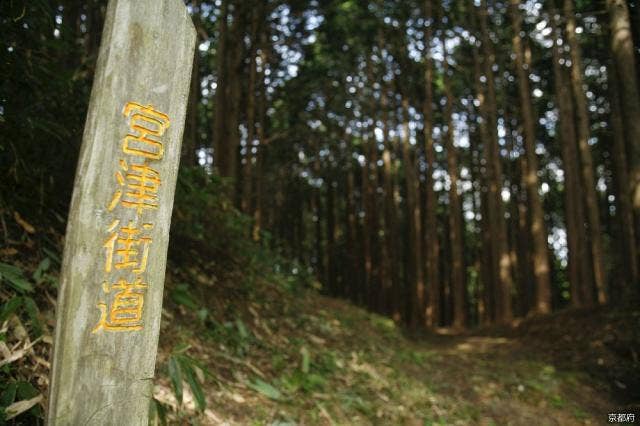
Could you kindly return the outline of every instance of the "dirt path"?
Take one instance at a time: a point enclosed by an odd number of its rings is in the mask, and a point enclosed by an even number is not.
[[[209,409],[198,417],[200,424],[310,425],[351,424],[400,425],[457,424],[569,425],[578,424],[606,424],[610,412],[629,412],[629,405],[623,406],[612,397],[609,384],[584,369],[586,354],[573,365],[555,360],[531,329],[486,330],[470,335],[433,335],[409,338],[391,321],[340,301],[319,296],[311,292],[293,297],[274,287],[264,293],[253,295],[246,312],[226,310],[228,316],[216,320],[214,329],[194,327],[194,321],[184,322],[191,314],[185,311],[175,312],[176,317],[162,335],[160,365],[166,363],[170,350],[180,343],[190,344],[189,355],[204,362],[212,378],[204,380]],[[159,380],[155,395],[168,405],[175,405],[167,376]],[[184,420],[195,419],[196,413],[187,388],[186,401],[178,415]],[[580,342],[568,342],[577,350],[583,350]],[[618,362],[613,357],[605,362]],[[567,349],[559,343],[557,349]]]

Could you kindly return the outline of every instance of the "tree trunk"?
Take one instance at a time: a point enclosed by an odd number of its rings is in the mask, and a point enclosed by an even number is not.
[[[425,177],[426,198],[425,209],[426,222],[425,237],[427,304],[425,314],[425,323],[427,327],[435,327],[439,325],[440,312],[439,269],[439,242],[437,228],[437,198],[434,188],[433,172],[435,165],[435,159],[434,142],[432,134],[433,130],[433,91],[432,87],[433,81],[433,62],[427,46],[431,43],[433,22],[432,15],[432,0],[425,0],[425,17],[429,22],[425,28],[424,35],[425,51],[424,55],[425,67],[425,97],[423,105],[423,128],[425,143],[425,154],[427,166]]]
[[[263,218],[263,176],[264,158],[266,147],[266,136],[267,116],[266,112],[267,102],[267,90],[264,78],[264,71],[269,58],[267,50],[268,36],[268,26],[265,26],[260,33],[260,52],[261,64],[260,71],[257,76],[258,88],[257,100],[258,123],[257,132],[258,142],[255,169],[253,173],[255,180],[255,193],[253,196],[255,200],[253,215],[253,237],[254,241],[260,240],[260,234]]]
[[[390,313],[395,321],[400,321],[400,309],[399,304],[400,292],[398,264],[398,238],[395,191],[395,186],[392,159],[392,143],[388,131],[389,125],[387,87],[383,84],[381,90],[381,100],[384,150],[383,155],[383,169],[384,209],[385,221],[384,244],[383,267],[387,272],[382,283],[381,297],[387,298],[380,305]]]
[[[425,291],[423,271],[421,217],[419,208],[418,191],[418,184],[415,167],[410,148],[409,103],[407,98],[403,97],[402,101],[403,117],[402,151],[404,167],[407,198],[407,204],[410,253],[409,260],[409,267],[411,270],[411,290],[410,299],[411,305],[409,323],[412,328],[416,329],[424,325],[425,321],[424,315],[425,299]]]
[[[537,171],[538,167],[538,161],[535,150],[536,143],[535,134],[535,122],[529,82],[529,67],[525,68],[525,58],[522,40],[520,33],[522,19],[519,9],[520,0],[510,0],[510,10],[513,29],[513,48],[515,55],[516,74],[520,99],[525,147],[524,167],[523,171],[528,195],[528,200],[531,212],[531,232],[533,240],[533,269],[536,286],[534,312],[543,314],[551,312],[551,295],[550,272],[547,242],[547,235],[541,198],[538,192],[539,187]]]
[[[218,38],[218,43],[216,55],[217,67],[216,91],[215,95],[213,135],[212,137],[214,152],[214,164],[221,176],[231,176],[232,164],[235,164],[235,158],[229,150],[227,127],[227,94],[228,54],[227,49],[228,39],[228,28],[229,0],[222,0],[219,19]]]
[[[453,302],[453,328],[462,328],[466,325],[465,316],[465,267],[463,253],[464,246],[463,237],[462,210],[461,199],[458,189],[458,157],[454,142],[453,111],[453,96],[450,84],[449,69],[445,40],[442,36],[443,62],[443,75],[444,89],[446,98],[445,119],[447,127],[446,136],[446,146],[448,173],[450,181],[449,198],[449,232],[451,247],[451,291]]]
[[[252,208],[253,175],[252,170],[254,168],[253,161],[253,149],[255,136],[256,86],[257,74],[256,63],[257,47],[259,43],[259,32],[262,20],[262,4],[251,10],[251,47],[249,53],[249,77],[247,91],[247,138],[245,148],[245,155],[243,167],[241,210],[250,216]]]
[[[611,43],[612,55],[615,61],[615,68],[617,72],[611,76],[611,81],[616,81],[619,88],[619,98],[623,120],[625,138],[627,147],[626,151],[630,157],[629,177],[632,194],[632,203],[635,216],[635,232],[636,238],[640,237],[640,97],[637,79],[633,42],[628,7],[625,0],[607,0],[610,19]],[[636,240],[636,252],[639,244]]]
[[[363,136],[364,164],[361,165],[362,205],[364,213],[363,224],[363,255],[364,283],[363,281],[364,291],[363,295],[365,303],[369,308],[373,308],[371,301],[371,297],[373,277],[372,243],[373,237],[370,233],[372,226],[371,195],[370,185],[371,186],[369,161],[368,154],[369,136],[366,132]]]
[[[573,4],[575,0],[564,0],[564,14],[566,25],[566,35],[571,54],[571,86],[575,103],[576,123],[580,161],[582,174],[583,192],[585,197],[587,217],[589,226],[589,237],[591,248],[591,255],[593,267],[593,277],[598,303],[603,304],[607,302],[606,283],[606,276],[604,262],[604,253],[600,220],[598,197],[596,191],[596,180],[594,176],[594,168],[591,150],[589,145],[590,127],[587,102],[583,86],[583,78],[582,53],[576,35],[576,29],[575,14]],[[583,301],[591,304],[591,299]]]
[[[592,275],[589,267],[591,263],[587,251],[587,243],[584,230],[585,216],[582,201],[583,187],[579,170],[580,166],[580,160],[577,150],[577,137],[574,125],[574,109],[572,103],[571,90],[560,63],[560,30],[556,21],[554,30],[555,36],[552,59],[556,102],[559,113],[559,118],[556,133],[559,137],[564,171],[565,214],[566,220],[568,255],[568,271],[571,293],[571,304],[577,307],[592,301],[583,291],[592,287],[586,283],[591,283]],[[555,14],[554,9],[550,13]]]
[[[616,215],[621,228],[620,251],[620,258],[625,272],[623,288],[623,295],[625,299],[638,290],[635,286],[639,279],[638,262],[638,254],[635,242],[635,231],[633,221],[633,208],[631,200],[631,192],[625,145],[618,81],[614,79],[609,81],[610,99],[610,121],[612,126],[613,140],[612,153],[617,191],[616,198]],[[616,75],[615,63],[610,66],[609,75]]]
[[[244,62],[244,39],[246,23],[245,14],[246,3],[241,2],[234,3],[233,18],[233,24],[230,31],[230,42],[228,70],[227,78],[228,84],[228,96],[226,105],[227,111],[226,121],[228,138],[226,142],[229,161],[227,170],[228,174],[223,176],[235,179],[234,196],[235,205],[240,208],[241,190],[240,184],[241,178],[240,173],[242,172],[239,161],[240,133],[239,129],[241,109],[243,72]]]
[[[336,281],[336,270],[335,266],[336,262],[335,249],[336,223],[335,218],[335,189],[333,183],[333,179],[327,174],[326,184],[327,188],[326,217],[326,233],[327,237],[326,252],[326,256],[327,260],[326,264],[327,270],[326,274],[327,278],[327,286],[330,294],[335,295],[337,294]]]
[[[491,233],[493,235],[492,250],[497,292],[496,296],[497,308],[497,322],[509,322],[512,318],[512,307],[511,294],[513,283],[507,236],[507,226],[502,195],[503,184],[502,180],[503,174],[497,131],[497,105],[494,73],[492,68],[495,62],[495,54],[492,42],[489,35],[488,20],[488,12],[486,0],[482,0],[479,16],[483,54],[483,69],[486,82],[486,101],[481,100],[480,110],[484,110],[483,116],[486,120],[487,134],[487,144],[484,150],[488,178],[489,218]]]
[[[352,300],[357,300],[357,292],[360,286],[359,261],[357,242],[357,234],[356,236],[357,226],[354,196],[354,177],[351,163],[347,172],[345,202],[345,219],[346,239],[347,255],[349,262],[347,268],[348,277],[345,291],[347,296]]]

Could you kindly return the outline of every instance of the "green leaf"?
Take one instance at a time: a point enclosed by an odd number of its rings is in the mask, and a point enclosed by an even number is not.
[[[242,321],[241,319],[236,319],[236,327],[239,333],[241,340],[245,340],[250,337],[249,336],[249,332],[248,332],[246,327]]]
[[[17,391],[17,383],[14,382],[8,385],[7,389],[4,390],[0,396],[0,408],[6,407],[13,403],[15,399]]]
[[[182,343],[174,347],[174,348],[172,352],[174,355],[181,354],[187,351],[191,348],[191,345],[187,343]]]
[[[182,378],[182,374],[180,366],[175,356],[171,356],[169,360],[168,366],[169,374],[172,384],[176,398],[179,404],[182,404],[183,397]]]
[[[42,334],[42,325],[40,321],[40,316],[39,310],[34,300],[30,297],[24,297],[24,303],[25,309],[31,321],[32,326],[35,333],[36,337]]]
[[[208,315],[208,310],[205,308],[203,308],[197,311],[197,315],[200,320],[201,321],[205,321]]]
[[[51,259],[59,265],[61,264],[61,260],[58,254],[51,250],[46,247],[43,247],[42,249],[45,254]]]
[[[36,283],[40,284],[43,280],[44,273],[50,268],[51,262],[50,258],[49,257],[45,257],[39,264],[36,270],[33,274],[33,278],[36,282]]]
[[[23,298],[20,296],[15,296],[9,300],[6,304],[4,304],[0,310],[0,323],[4,322],[10,316],[21,306],[23,302]]]
[[[302,356],[302,363],[301,368],[302,372],[306,374],[309,373],[310,367],[310,357],[309,352],[306,347],[302,347],[300,351]]]
[[[18,381],[17,384],[17,391],[16,395],[18,399],[29,399],[33,398],[38,395],[39,395],[39,391],[30,383],[26,381]]]
[[[161,402],[154,398],[153,397],[150,406],[150,420],[151,420],[150,424],[157,418],[162,426],[166,426],[167,422],[166,407]],[[157,422],[152,423],[157,425]]]
[[[199,308],[197,303],[192,297],[189,293],[188,286],[179,286],[172,290],[170,294],[171,299],[177,304],[186,306],[188,308],[193,310],[197,310]]]
[[[280,391],[270,384],[259,379],[255,379],[254,382],[249,383],[248,386],[267,397],[274,400],[282,400],[282,395]]]
[[[184,357],[180,357],[180,363],[183,369],[185,378],[190,387],[200,411],[204,411],[206,407],[206,399],[202,388],[196,377],[195,371],[188,358]]]
[[[21,269],[16,267],[15,266],[0,262],[0,278],[4,279],[16,290],[21,293],[28,292],[32,292],[33,288],[31,284],[26,280]]]

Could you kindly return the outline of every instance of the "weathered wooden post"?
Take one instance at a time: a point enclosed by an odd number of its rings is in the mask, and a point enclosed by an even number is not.
[[[147,425],[158,340],[169,231],[196,37],[192,22],[181,0],[111,0],[108,6],[95,78],[90,101],[67,230],[58,303],[48,416],[49,425],[85,424]]]

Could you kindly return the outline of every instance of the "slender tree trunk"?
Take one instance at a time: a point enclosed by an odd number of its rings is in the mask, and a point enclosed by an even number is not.
[[[576,29],[575,14],[573,4],[575,0],[564,0],[564,14],[566,25],[566,37],[570,47],[571,59],[571,85],[575,106],[577,134],[584,193],[585,197],[587,217],[589,226],[589,238],[591,246],[591,253],[593,268],[593,280],[595,284],[598,303],[603,304],[607,302],[605,265],[604,267],[604,253],[600,220],[598,197],[596,191],[596,180],[594,176],[594,168],[591,150],[589,145],[590,133],[590,126],[587,103],[583,85],[583,76],[582,53],[576,35]],[[586,304],[592,300],[584,300]]]
[[[253,172],[255,179],[255,192],[254,196],[255,202],[253,214],[253,237],[254,241],[260,240],[260,233],[262,225],[263,207],[263,178],[264,156],[266,148],[266,136],[267,116],[266,112],[267,100],[267,90],[264,78],[264,72],[268,59],[267,45],[268,35],[268,27],[266,24],[260,32],[260,52],[261,64],[260,71],[257,76],[257,80],[259,84],[259,88],[257,97],[258,121],[257,132],[258,142],[255,169]]]
[[[536,284],[535,305],[534,309],[536,313],[549,313],[551,309],[551,294],[550,271],[547,242],[547,235],[541,198],[538,192],[539,186],[537,171],[538,167],[538,161],[535,150],[536,141],[535,136],[535,122],[529,82],[529,67],[525,68],[525,57],[522,39],[520,34],[522,18],[519,9],[520,0],[510,0],[510,8],[513,31],[513,48],[515,55],[516,72],[521,106],[521,113],[523,124],[525,148],[524,169],[525,180],[528,196],[528,200],[531,211],[531,232],[533,240],[533,254],[534,275]]]
[[[555,28],[555,37],[553,51],[553,68],[556,102],[559,113],[558,127],[556,132],[559,136],[564,171],[565,214],[566,220],[568,255],[568,272],[571,291],[571,302],[573,306],[579,306],[590,303],[590,299],[585,300],[584,288],[592,288],[585,283],[591,283],[590,264],[590,257],[587,252],[587,243],[584,230],[585,216],[582,202],[583,187],[579,170],[580,166],[580,160],[577,149],[577,137],[574,125],[574,110],[569,85],[560,63],[561,56],[560,49],[560,30],[556,21]],[[555,14],[554,9],[551,14]]]
[[[346,294],[351,300],[356,300],[360,280],[359,275],[359,270],[358,266],[360,262],[358,256],[359,251],[357,247],[357,234],[356,236],[357,226],[354,196],[354,177],[351,164],[347,172],[345,202],[345,221],[346,237],[347,255],[349,262],[348,267],[348,276]]]
[[[640,238],[640,95],[637,78],[634,49],[628,6],[626,0],[607,0],[610,19],[611,43],[612,55],[615,61],[616,74],[609,77],[617,82],[619,89],[619,98],[623,120],[624,132],[627,147],[626,151],[630,157],[629,175],[632,194],[632,202],[635,218],[635,232],[636,238]],[[638,251],[638,241],[636,241],[636,251]]]
[[[365,155],[361,170],[362,198],[362,205],[364,213],[363,224],[363,244],[364,292],[363,294],[365,303],[369,308],[373,308],[371,301],[371,293],[373,289],[373,272],[372,245],[373,237],[370,232],[373,226],[371,200],[371,190],[370,167],[368,155]],[[368,154],[369,134],[365,132],[363,139],[364,154]]]
[[[68,70],[75,72],[81,62],[82,56],[78,54],[80,37],[80,24],[81,4],[74,0],[65,0],[63,4],[62,29],[62,37],[66,42],[68,46],[66,54],[66,63]]]
[[[326,228],[327,242],[326,246],[327,270],[326,274],[327,278],[327,284],[330,294],[335,295],[337,294],[336,281],[336,274],[335,265],[336,261],[335,250],[336,223],[335,218],[335,191],[333,179],[327,174],[326,184],[327,188],[326,217]]]
[[[233,18],[233,24],[230,31],[229,62],[229,67],[227,77],[229,91],[226,105],[228,113],[226,117],[227,123],[228,140],[229,168],[227,177],[234,178],[235,190],[234,198],[236,207],[240,207],[241,196],[242,189],[240,185],[242,169],[239,159],[240,143],[241,137],[239,127],[241,116],[243,71],[244,65],[245,46],[244,41],[246,22],[246,5],[242,2],[234,3]]]
[[[511,189],[512,218],[514,238],[516,242],[513,249],[516,253],[517,263],[516,276],[519,311],[520,315],[525,316],[529,311],[533,297],[533,274],[530,242],[532,238],[530,221],[527,206],[527,197],[524,171],[524,156],[519,150],[516,144],[516,139],[513,135],[512,123],[509,100],[505,98],[503,109],[504,124],[506,133],[506,138],[512,158],[511,178],[512,182]]]
[[[638,256],[635,241],[635,231],[633,221],[633,208],[631,200],[631,192],[624,136],[624,127],[622,119],[618,81],[612,78],[609,82],[610,100],[610,120],[612,127],[613,145],[612,150],[617,190],[616,199],[616,214],[621,228],[620,251],[620,258],[625,271],[625,276],[623,288],[623,295],[628,296],[639,290],[635,286],[639,279]],[[616,76],[615,64],[611,63],[609,73]]]
[[[490,323],[502,318],[502,299],[499,262],[499,247],[497,237],[499,232],[496,228],[496,205],[494,196],[497,186],[493,180],[494,174],[490,150],[492,150],[488,126],[489,122],[487,110],[486,99],[480,66],[480,60],[477,49],[474,49],[473,55],[474,71],[474,88],[476,97],[479,120],[477,118],[482,152],[485,168],[485,174],[478,172],[474,177],[479,181],[481,202],[480,208],[482,217],[480,222],[481,236],[482,280],[484,289],[483,312],[483,323]]]
[[[497,296],[498,308],[496,321],[501,322],[507,322],[513,319],[511,293],[513,285],[511,261],[508,246],[507,223],[506,223],[504,206],[502,198],[503,179],[502,163],[497,132],[497,105],[494,73],[492,68],[496,61],[493,45],[489,35],[488,20],[488,10],[486,0],[482,0],[479,16],[483,54],[483,69],[486,82],[486,102],[481,102],[480,110],[484,110],[484,115],[487,125],[487,144],[485,148],[485,158],[488,175],[489,219],[494,242],[492,252],[494,256],[493,260],[496,276]]]
[[[432,16],[432,0],[425,0],[425,18],[430,22],[425,26],[424,35],[425,51],[424,55],[425,77],[425,96],[423,106],[423,128],[425,143],[425,154],[427,166],[425,177],[426,198],[425,213],[426,218],[425,241],[426,269],[427,301],[425,316],[425,323],[427,327],[435,327],[439,325],[440,312],[439,267],[439,242],[437,228],[437,198],[434,188],[433,172],[435,165],[435,159],[434,142],[432,134],[433,130],[433,62],[428,47],[431,41],[433,21]]]
[[[245,155],[243,167],[242,192],[241,208],[244,213],[251,214],[252,205],[253,177],[252,169],[254,168],[253,161],[253,148],[256,131],[255,132],[256,88],[257,73],[256,64],[257,47],[260,42],[259,39],[260,24],[263,17],[261,13],[262,9],[262,5],[252,9],[251,14],[251,46],[249,52],[249,76],[247,90],[247,137],[245,149]]]
[[[446,136],[446,145],[448,172],[450,181],[449,198],[449,217],[450,227],[449,232],[451,247],[451,290],[453,302],[453,328],[462,328],[466,326],[465,309],[465,264],[463,254],[464,245],[463,238],[462,209],[461,199],[458,186],[458,157],[454,142],[453,107],[453,96],[450,84],[449,69],[445,40],[442,36],[443,62],[443,75],[444,89],[446,98],[445,117],[447,127]]]
[[[369,135],[368,142],[364,145],[366,162],[365,167],[367,173],[366,177],[368,181],[366,197],[367,209],[366,213],[369,219],[367,225],[367,232],[369,236],[370,247],[369,251],[372,264],[370,273],[369,292],[368,296],[371,309],[380,312],[384,309],[379,303],[380,299],[381,287],[380,246],[379,236],[380,220],[378,209],[379,204],[378,199],[379,175],[378,170],[378,145],[374,130],[375,126],[371,127],[365,125],[364,130]],[[366,68],[368,87],[373,88],[375,79],[374,79],[372,62],[367,59]],[[375,96],[371,93],[368,100],[371,115],[375,123],[377,120],[375,114],[377,108]]]
[[[227,94],[228,54],[227,50],[228,38],[228,28],[229,0],[222,0],[219,18],[218,39],[218,43],[216,55],[217,67],[217,72],[215,100],[215,110],[213,132],[214,163],[218,171],[221,176],[230,176],[230,168],[232,163],[235,164],[235,160],[229,151],[227,128]]]
[[[410,253],[409,266],[411,270],[411,291],[410,298],[411,304],[410,317],[410,325],[414,330],[424,325],[425,321],[424,315],[425,309],[425,291],[423,270],[421,218],[419,206],[418,191],[418,183],[416,175],[415,165],[410,150],[409,103],[407,98],[403,97],[402,101],[403,115],[403,130],[402,151],[404,167],[407,198],[408,224],[410,248]]]
[[[398,246],[397,215],[396,217],[397,208],[396,204],[394,176],[392,160],[392,142],[389,137],[389,127],[388,104],[387,87],[383,83],[381,91],[381,100],[384,147],[383,156],[383,178],[384,200],[385,229],[384,238],[385,256],[383,256],[383,264],[388,273],[388,279],[383,281],[383,289],[380,294],[387,299],[385,303],[387,312],[391,313],[394,320],[398,322],[401,318],[399,302],[401,293],[398,266]]]

